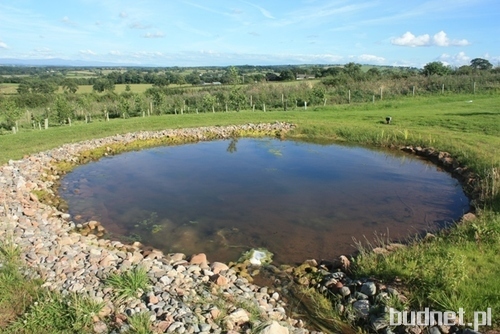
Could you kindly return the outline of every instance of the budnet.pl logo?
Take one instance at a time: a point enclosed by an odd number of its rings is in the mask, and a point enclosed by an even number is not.
[[[429,326],[440,325],[449,326],[456,325],[473,327],[474,331],[478,331],[480,326],[491,326],[492,316],[490,307],[485,311],[477,311],[473,312],[473,322],[465,323],[464,321],[465,311],[460,307],[458,312],[450,311],[430,311],[429,308],[425,308],[424,311],[399,311],[390,307],[389,312],[390,319],[388,323],[392,326],[397,326],[401,325],[408,326]]]

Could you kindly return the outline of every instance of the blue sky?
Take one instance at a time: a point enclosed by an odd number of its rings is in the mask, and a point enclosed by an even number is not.
[[[175,66],[205,66],[295,64],[344,64],[350,62],[369,64],[421,67],[432,61],[439,61],[452,66],[468,65],[473,58],[486,58],[496,67],[500,62],[500,2],[496,0],[281,0],[266,1],[262,0],[66,0],[0,0],[0,58],[37,59],[60,58],[70,60],[100,61],[134,65]]]

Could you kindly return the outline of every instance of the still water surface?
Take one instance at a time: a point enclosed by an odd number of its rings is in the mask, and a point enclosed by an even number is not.
[[[376,151],[363,148],[334,145],[325,145],[270,139],[240,139],[229,141],[217,141],[155,148],[103,158],[99,161],[78,167],[62,180],[60,195],[67,200],[75,222],[99,220],[109,233],[108,238],[133,241],[137,240],[146,245],[161,249],[166,253],[181,252],[189,255],[204,251],[210,261],[233,261],[250,248],[264,247],[275,253],[275,263],[297,263],[309,258],[326,259],[355,251],[353,240],[373,239],[374,234],[400,238],[426,230],[433,230],[457,219],[468,210],[468,200],[457,181],[437,167],[415,157],[396,152]]]

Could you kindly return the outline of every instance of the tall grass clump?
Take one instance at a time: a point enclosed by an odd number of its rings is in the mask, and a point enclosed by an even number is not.
[[[137,266],[127,271],[120,273],[114,273],[109,276],[105,281],[105,285],[112,287],[115,293],[115,298],[118,300],[123,300],[129,298],[138,298],[149,288],[150,280],[147,274],[147,271],[143,267]]]

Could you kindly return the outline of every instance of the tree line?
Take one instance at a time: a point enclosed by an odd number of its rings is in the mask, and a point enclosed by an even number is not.
[[[92,121],[120,117],[124,118],[151,115],[238,111],[243,110],[261,110],[266,111],[303,109],[335,104],[372,102],[404,96],[451,93],[475,93],[476,89],[482,92],[498,92],[500,88],[500,71],[484,59],[473,59],[469,65],[454,70],[437,61],[427,64],[422,70],[408,69],[387,70],[373,67],[364,72],[360,64],[352,63],[341,66],[323,67],[314,76],[318,79],[298,81],[291,67],[281,67],[281,73],[273,73],[280,80],[269,80],[265,74],[257,81],[248,67],[245,77],[237,67],[218,68],[202,73],[197,69],[185,75],[178,71],[170,76],[170,71],[130,69],[126,71],[110,71],[106,74],[101,73],[91,78],[73,79],[40,71],[37,77],[28,77],[19,83],[16,95],[0,96],[0,128],[10,131],[13,126],[35,127],[47,118],[51,126],[71,123],[71,121]],[[143,93],[133,93],[129,86],[121,94],[115,93],[115,84],[140,81],[136,76],[147,77],[154,83]],[[94,84],[92,93],[78,94],[78,79]],[[206,75],[216,75],[209,80],[219,79],[220,85],[198,85]],[[190,75],[200,80],[188,85],[186,79]],[[186,85],[174,87],[171,83],[176,82],[179,86],[183,81],[174,81],[183,77]],[[293,81],[295,84],[277,84],[272,81]],[[64,89],[64,94],[56,94],[60,86]],[[55,76],[59,80],[48,80]]]

